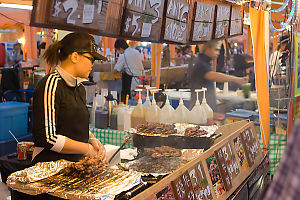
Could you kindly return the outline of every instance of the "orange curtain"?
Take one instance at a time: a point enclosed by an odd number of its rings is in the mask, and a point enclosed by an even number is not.
[[[170,58],[175,58],[175,45],[174,44],[170,44],[169,46],[170,54]],[[173,60],[170,61],[175,65],[175,61]]]
[[[156,87],[159,88],[160,76],[161,60],[162,44],[156,43],[151,43],[151,75],[156,77]]]
[[[256,87],[258,103],[260,118],[260,128],[261,132],[264,151],[265,154],[269,145],[270,125],[269,95],[268,80],[268,76],[267,65],[265,44],[266,40],[265,41],[266,31],[266,22],[265,18],[266,12],[264,11],[258,11],[250,7],[250,14],[251,28],[253,47],[254,65],[255,69]]]

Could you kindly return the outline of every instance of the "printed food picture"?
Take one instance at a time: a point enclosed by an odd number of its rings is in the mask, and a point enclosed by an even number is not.
[[[238,155],[239,161],[242,168],[242,171],[246,171],[248,167],[247,159],[246,158],[245,153],[241,140],[240,136],[239,136],[234,139],[234,144],[236,151]]]
[[[169,186],[166,187],[162,190],[156,194],[156,199],[159,200],[175,200],[175,197],[171,187]]]
[[[213,188],[218,198],[224,194],[225,192],[225,188],[224,183],[221,177],[220,171],[219,171],[215,156],[214,153],[213,155],[207,158],[206,161],[207,166],[209,171],[209,175],[210,175],[213,186]]]

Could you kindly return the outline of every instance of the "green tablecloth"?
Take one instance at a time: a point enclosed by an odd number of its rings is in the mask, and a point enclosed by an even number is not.
[[[287,140],[287,136],[285,135],[279,135],[273,132],[273,133],[270,134],[269,143],[269,155],[270,167],[270,171],[271,175],[273,175],[275,174],[281,158],[284,153],[286,145]],[[262,141],[260,132],[259,134],[258,132],[258,137],[261,148],[263,149]]]
[[[118,146],[121,146],[123,142],[124,138],[127,134],[127,132],[126,131],[122,131],[110,129],[99,129],[94,127],[90,127],[90,132],[94,134],[97,139],[99,139],[102,144],[110,144]],[[130,143],[124,146],[126,147],[123,148],[131,148],[132,146]]]

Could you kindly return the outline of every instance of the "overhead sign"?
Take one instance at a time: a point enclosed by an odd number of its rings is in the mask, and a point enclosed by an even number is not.
[[[165,24],[164,36],[163,38],[164,40],[183,44],[187,42],[188,29],[188,25],[189,21],[188,22],[189,10],[189,5],[186,1],[182,0],[169,0],[166,13]]]
[[[215,11],[215,5],[213,4],[209,4],[200,2],[196,2],[195,4],[196,10],[195,8],[195,13],[193,21],[193,31],[192,40],[193,42],[208,41],[212,39],[213,33],[213,27]]]
[[[230,36],[239,35],[243,34],[243,8],[240,6],[232,6],[231,13],[230,33]]]
[[[162,20],[164,4],[165,0],[129,0],[123,17],[123,23],[121,33],[122,36],[131,38],[136,39],[144,39],[150,41],[160,41],[160,36],[162,25]]]
[[[215,30],[215,37],[216,39],[223,38],[229,35],[229,31],[230,13],[230,5],[222,4],[218,4],[217,7],[217,12]]]

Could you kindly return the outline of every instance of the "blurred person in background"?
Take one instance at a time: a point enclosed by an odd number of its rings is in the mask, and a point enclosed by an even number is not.
[[[130,98],[131,96],[131,91],[135,89],[138,85],[138,81],[137,77],[142,76],[144,73],[144,69],[142,61],[143,61],[142,55],[137,50],[130,47],[124,39],[117,39],[115,42],[114,46],[119,55],[117,62],[114,68],[114,73],[122,73],[122,82],[121,101],[125,103],[126,97],[128,94]]]
[[[248,77],[239,77],[228,75],[218,72],[213,71],[212,65],[212,61],[218,58],[221,46],[221,42],[209,42],[202,45],[201,54],[198,54],[198,59],[195,64],[191,68],[189,73],[190,75],[190,79],[189,83],[191,90],[191,94],[190,109],[194,106],[196,100],[196,96],[195,89],[201,89],[202,87],[207,88],[206,98],[207,102],[212,109],[216,112],[216,91],[215,87],[214,82],[233,82],[237,83],[241,85],[248,83]]]

